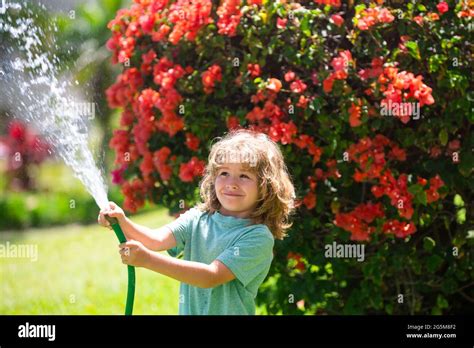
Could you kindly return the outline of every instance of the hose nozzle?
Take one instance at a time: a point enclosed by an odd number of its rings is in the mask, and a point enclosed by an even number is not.
[[[110,216],[108,215],[104,215],[105,219],[112,225],[114,224],[118,224],[118,219]]]

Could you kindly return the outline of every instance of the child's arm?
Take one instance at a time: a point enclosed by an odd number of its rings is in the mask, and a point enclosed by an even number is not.
[[[217,260],[208,265],[204,263],[177,259],[146,249],[142,244],[135,241],[130,241],[120,245],[122,258],[122,262],[126,264],[149,269],[193,286],[204,288],[209,288],[221,285],[235,279],[235,276],[224,264]]]
[[[108,215],[117,218],[119,224],[128,240],[135,240],[140,242],[150,250],[161,251],[170,249],[176,246],[176,241],[170,229],[166,227],[162,227],[156,230],[135,223],[127,217],[125,215],[124,211],[117,205],[113,202],[109,202],[110,206],[110,209],[101,210],[99,215],[98,222],[103,226],[109,226],[110,224],[105,220],[104,215]]]

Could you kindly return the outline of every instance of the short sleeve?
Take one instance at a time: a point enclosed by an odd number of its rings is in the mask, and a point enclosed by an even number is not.
[[[168,250],[168,253],[172,256],[176,256],[183,250],[185,245],[190,239],[192,227],[192,222],[203,213],[200,210],[194,207],[182,214],[174,221],[166,225],[172,232],[176,240],[176,247]]]
[[[241,283],[245,287],[262,272],[267,272],[271,264],[273,257],[273,253],[274,239],[270,231],[266,228],[257,228],[247,233],[231,246],[224,250],[216,259],[220,261],[227,266]]]

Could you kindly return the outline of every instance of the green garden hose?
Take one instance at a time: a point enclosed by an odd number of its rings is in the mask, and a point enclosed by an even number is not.
[[[135,267],[129,265],[127,266],[128,272],[128,283],[126,304],[125,311],[125,315],[132,315],[133,309],[135,289]],[[117,237],[120,243],[124,243],[127,241],[123,232],[119,224],[117,219],[109,216],[105,215],[106,220],[109,222]]]

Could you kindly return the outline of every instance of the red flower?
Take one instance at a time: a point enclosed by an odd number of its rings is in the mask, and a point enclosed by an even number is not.
[[[215,64],[210,67],[204,72],[202,74],[202,82],[204,86],[204,90],[206,94],[208,94],[212,93],[215,85],[215,82],[218,81],[218,82],[222,81],[222,76],[221,67],[216,64]]]
[[[303,203],[307,208],[309,210],[313,209],[316,205],[316,196],[313,191],[309,191],[306,195],[303,200]]]
[[[187,163],[183,163],[180,165],[179,178],[184,182],[192,182],[194,179],[194,177],[202,175],[204,171],[205,167],[205,163],[197,158],[193,156],[189,162]]]
[[[287,255],[287,260],[294,264],[294,268],[300,270],[300,271],[304,271],[306,268],[306,267],[303,261],[301,261],[302,257],[302,255],[298,253],[290,252]]]
[[[415,16],[417,17],[413,17],[413,19],[419,26],[423,26],[423,17],[419,16]]]
[[[449,10],[449,8],[448,4],[444,1],[441,2],[437,4],[437,8],[439,12],[441,15],[445,13]]]
[[[283,29],[285,28],[287,24],[287,19],[285,18],[283,19],[279,17],[277,19],[277,28],[279,29]]]
[[[270,78],[268,81],[267,86],[266,88],[276,93],[277,93],[281,90],[282,86],[282,85],[281,81],[275,78]]]
[[[155,17],[153,13],[149,14],[147,14],[140,16],[139,21],[138,21],[144,33],[149,34],[152,32],[155,21]]]
[[[397,237],[400,238],[406,238],[407,236],[412,234],[416,232],[416,228],[412,221],[408,223],[403,221],[395,220],[390,220],[385,222],[382,229],[384,233],[393,234]]]
[[[362,123],[360,119],[361,115],[360,99],[358,104],[351,103],[351,107],[349,109],[349,118],[350,126],[353,127],[357,127],[361,125]]]
[[[393,21],[394,17],[388,9],[379,7],[374,7],[365,9],[358,14],[355,18],[357,19],[357,26],[359,30],[369,30],[373,26],[380,23],[389,23]]]
[[[212,1],[208,0],[195,1],[189,0],[178,0],[169,7],[168,21],[174,25],[168,39],[172,44],[176,45],[183,36],[189,41],[194,41],[200,29],[213,21],[211,17],[212,5]]]
[[[217,33],[231,37],[236,35],[236,30],[241,18],[242,14],[240,10],[241,0],[223,0],[221,5],[217,8],[217,14],[219,17],[217,24],[219,29]]]
[[[200,141],[198,137],[189,132],[187,132],[186,135],[186,146],[190,149],[194,151],[197,151],[199,147]]]
[[[143,206],[145,201],[146,195],[146,187],[143,181],[139,179],[135,179],[131,182],[125,182],[122,186],[122,192],[125,196],[124,203],[124,208],[128,211],[132,212],[136,212],[139,208]]]
[[[112,178],[112,183],[118,185],[122,185],[124,181],[123,177],[123,173],[124,173],[127,167],[127,165],[125,164],[120,167],[121,168],[116,169],[111,172]]]
[[[292,137],[297,134],[297,126],[291,121],[288,123],[281,122],[275,124],[271,126],[268,134],[271,139],[276,142],[281,142],[283,145],[292,143]]]
[[[339,0],[314,0],[314,2],[320,5],[329,5],[335,7],[340,7],[341,5],[341,1]]]
[[[430,186],[428,190],[426,190],[427,202],[430,203],[437,201],[440,197],[438,190],[440,187],[444,186],[444,182],[443,181],[438,174],[436,176],[430,179]]]
[[[289,70],[291,71],[286,72],[284,76],[284,80],[287,82],[293,81],[296,77],[296,75],[293,71]]]
[[[302,94],[299,98],[297,105],[299,107],[303,109],[306,109],[307,107],[307,105],[309,101],[310,100],[303,95]]]
[[[325,93],[330,93],[332,90],[334,82],[334,77],[331,75],[323,81],[323,89]]]
[[[298,79],[291,83],[290,88],[293,93],[301,93],[305,91],[307,87],[307,86],[302,80]]]
[[[154,152],[153,157],[153,162],[160,175],[161,179],[165,181],[169,180],[172,174],[172,169],[166,162],[171,152],[171,151],[167,146],[163,147],[159,150]]]
[[[351,233],[351,240],[362,241],[367,241],[370,239],[370,235],[375,232],[375,228],[368,225],[371,223],[377,218],[383,218],[384,214],[381,203],[373,204],[370,201],[366,204],[360,204],[352,211],[348,213],[337,213],[334,222],[335,225]]]
[[[247,66],[248,71],[252,77],[256,77],[260,76],[261,72],[261,68],[260,68],[259,64],[250,64],[250,62]]]
[[[143,177],[147,177],[151,175],[154,169],[153,158],[153,156],[149,152],[145,154],[139,168],[143,176]]]
[[[240,128],[240,123],[238,118],[234,116],[230,116],[227,121],[227,127],[230,131],[231,130],[235,129]]]
[[[343,17],[337,14],[335,14],[331,16],[331,20],[336,26],[340,27],[344,24],[344,20]]]
[[[156,128],[159,130],[169,134],[170,137],[172,137],[178,132],[184,128],[184,120],[173,112],[167,112],[160,118],[156,124]]]

